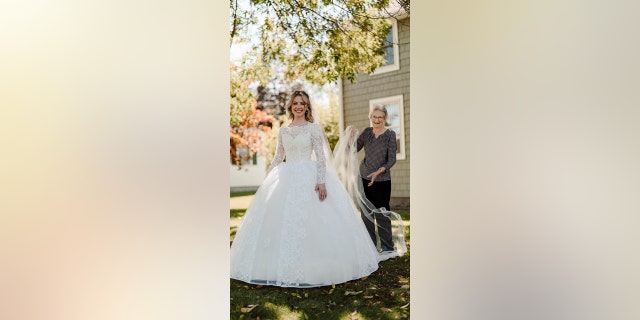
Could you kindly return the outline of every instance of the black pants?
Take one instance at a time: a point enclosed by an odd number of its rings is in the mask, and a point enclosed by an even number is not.
[[[362,179],[365,195],[372,203],[377,208],[386,208],[386,210],[390,210],[391,181],[375,181],[372,186],[369,187],[370,180]],[[394,246],[391,233],[391,220],[380,213],[376,213],[374,216],[375,222],[378,226],[378,232],[380,239],[382,251],[390,251],[394,250]],[[375,228],[375,224],[365,216],[361,214],[361,217],[374,244],[377,244]]]

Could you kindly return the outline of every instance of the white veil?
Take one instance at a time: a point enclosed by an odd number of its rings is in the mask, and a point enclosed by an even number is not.
[[[382,260],[395,256],[402,256],[407,250],[404,238],[404,224],[400,215],[393,211],[387,211],[385,207],[377,208],[366,198],[363,185],[359,172],[359,163],[357,153],[356,142],[359,131],[353,126],[348,126],[345,131],[341,133],[339,140],[334,148],[332,153],[324,129],[321,118],[315,108],[312,108],[312,114],[315,122],[320,128],[322,132],[322,137],[323,149],[326,160],[326,165],[327,171],[332,170],[337,174],[343,185],[351,197],[356,209],[359,208],[363,216],[370,220],[375,226],[374,214],[385,216],[391,220],[391,230],[383,230],[392,235],[395,251],[386,257],[382,257]],[[378,233],[380,233],[381,226],[377,224]]]
[[[391,220],[391,230],[384,230],[391,234],[395,249],[394,255],[400,256],[407,252],[406,244],[404,238],[404,224],[400,215],[393,211],[389,211],[383,207],[379,208],[375,207],[365,195],[362,180],[359,173],[359,164],[356,143],[359,132],[354,126],[349,126],[341,134],[340,138],[333,151],[332,169],[335,170],[346,189],[365,217],[375,224],[374,219],[374,213],[378,215],[383,215]],[[378,233],[380,233],[381,226],[377,224]]]

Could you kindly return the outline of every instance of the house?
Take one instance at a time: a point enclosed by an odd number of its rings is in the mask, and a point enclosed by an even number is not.
[[[267,169],[266,158],[264,155],[253,155],[252,159],[248,161],[244,161],[243,165],[240,169],[234,165],[230,165],[230,191],[233,192],[256,191],[266,176],[266,167]]]
[[[389,113],[387,127],[396,131],[398,142],[397,161],[391,171],[392,179],[391,205],[392,209],[409,209],[410,179],[410,73],[410,27],[410,18],[407,14],[391,20],[391,27],[387,36],[388,47],[386,48],[385,63],[372,74],[360,74],[354,83],[346,79],[340,81],[339,88],[341,97],[340,118],[340,126],[343,130],[347,125],[355,125],[360,131],[371,125],[368,118],[369,110],[375,105],[385,105]],[[359,158],[364,157],[360,151]]]

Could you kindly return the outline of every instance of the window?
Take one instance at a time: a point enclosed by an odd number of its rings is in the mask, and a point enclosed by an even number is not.
[[[236,154],[240,157],[242,166],[243,165],[257,165],[257,154],[254,153],[252,156],[247,147],[242,146],[237,149]],[[231,159],[231,164],[235,164],[233,159]]]
[[[385,52],[384,58],[385,62],[372,73],[376,74],[399,70],[398,33],[397,23],[395,19],[390,19],[390,25],[384,44],[383,49]]]
[[[371,100],[369,102],[371,111],[376,106],[382,106],[386,107],[388,115],[387,114],[387,119],[385,126],[396,133],[397,146],[396,155],[397,160],[406,160],[405,147],[404,122],[403,95],[398,95],[394,96]]]

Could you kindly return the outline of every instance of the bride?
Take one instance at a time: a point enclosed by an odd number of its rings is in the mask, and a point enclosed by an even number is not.
[[[360,213],[356,207],[353,198],[345,188],[338,175],[327,163],[331,155],[322,128],[314,122],[309,96],[303,91],[294,91],[287,109],[291,122],[280,129],[275,156],[264,181],[260,186],[246,212],[231,247],[231,278],[249,283],[287,287],[315,287],[341,283],[367,276],[378,269],[378,263],[381,259],[360,217]]]

